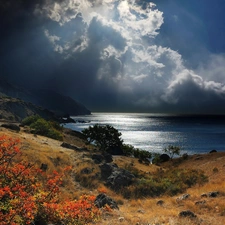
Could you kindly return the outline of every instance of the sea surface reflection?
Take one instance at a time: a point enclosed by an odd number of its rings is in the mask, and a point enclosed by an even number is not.
[[[203,153],[208,152],[213,149],[220,151],[225,151],[225,117],[219,116],[170,116],[162,114],[153,114],[131,113],[92,113],[92,115],[71,117],[76,121],[80,121],[81,122],[65,124],[64,126],[74,130],[81,131],[86,128],[95,124],[107,124],[111,125],[117,129],[122,133],[122,138],[126,144],[130,144],[138,148],[155,152],[161,152],[167,145],[174,145],[181,146],[182,152],[191,154],[196,153]]]

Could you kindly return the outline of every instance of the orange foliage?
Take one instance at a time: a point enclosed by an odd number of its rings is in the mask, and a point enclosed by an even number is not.
[[[82,196],[78,201],[68,201],[60,202],[59,198],[60,192],[60,187],[64,175],[70,168],[66,168],[62,174],[55,172],[49,175],[27,162],[15,160],[18,155],[21,154],[19,146],[19,140],[5,136],[1,136],[0,139],[0,225],[9,225],[30,224],[39,219],[44,220],[46,223],[51,222],[61,223],[70,225],[71,224],[85,223],[97,219],[99,215],[99,210],[94,204],[95,196]]]

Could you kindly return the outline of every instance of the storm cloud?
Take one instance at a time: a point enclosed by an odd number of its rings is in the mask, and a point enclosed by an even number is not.
[[[206,50],[208,56],[200,59],[198,64],[192,66],[181,53],[167,46],[168,39],[163,40],[161,32],[166,23],[164,13],[153,3],[131,0],[116,1],[108,0],[60,0],[56,1],[50,0],[35,1],[21,1],[15,5],[11,5],[9,0],[0,4],[1,19],[5,34],[1,38],[1,66],[2,74],[10,80],[24,86],[36,88],[41,87],[54,89],[66,95],[70,95],[87,106],[91,110],[106,111],[124,111],[186,113],[225,113],[225,90],[224,75],[225,56],[221,53],[214,54]],[[177,23],[180,17],[176,15],[172,15],[173,23]]]

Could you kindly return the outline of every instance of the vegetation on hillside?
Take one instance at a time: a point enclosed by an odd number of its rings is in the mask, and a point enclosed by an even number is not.
[[[173,196],[185,192],[189,188],[197,184],[202,185],[208,181],[207,175],[205,176],[204,172],[199,170],[185,169],[181,169],[163,170],[160,169],[155,172],[149,175],[142,175],[136,178],[135,182],[131,185],[127,187],[122,188],[120,191],[124,197],[129,198],[155,197],[165,195]]]
[[[100,213],[99,209],[94,204],[95,196],[82,196],[77,200],[60,200],[60,187],[63,181],[63,177],[67,174],[70,168],[65,168],[61,174],[55,171],[51,174],[48,174],[37,168],[33,165],[24,161],[19,160],[18,157],[21,153],[19,146],[19,141],[6,136],[1,136],[0,139],[0,214],[0,225],[16,225],[33,224],[37,223],[42,224],[50,224],[48,223],[73,225],[78,224],[85,224],[91,221],[95,221],[98,217]]]
[[[31,116],[24,119],[21,123],[24,126],[28,126],[31,128],[31,132],[35,134],[41,135],[58,140],[63,140],[62,129],[62,127],[57,122],[53,121],[47,121],[39,116],[40,115],[33,115],[35,116]]]
[[[120,168],[127,170],[135,176],[131,184],[117,189],[111,189],[101,178],[101,171],[99,167],[91,158],[92,154],[96,154],[96,150],[92,151],[92,147],[86,145],[86,150],[81,151],[62,149],[59,142],[26,133],[21,129],[20,133],[8,132],[16,137],[21,137],[25,162],[20,156],[19,144],[17,140],[6,137],[0,140],[1,153],[0,158],[0,225],[13,224],[17,225],[24,224],[68,224],[83,224],[92,223],[104,225],[111,223],[116,225],[121,218],[120,224],[198,224],[204,220],[206,224],[224,224],[224,197],[224,154],[220,153],[201,155],[193,155],[186,158],[175,158],[167,162],[154,165],[148,165],[141,163],[140,157],[135,158],[142,150],[137,151],[133,146],[123,144],[128,150],[123,152],[128,156],[113,157],[113,162]],[[116,201],[119,206],[119,211],[105,211],[106,209],[97,209],[94,205],[94,198],[100,193],[105,193]],[[178,217],[179,211],[189,209],[197,215],[196,219]],[[69,143],[79,146],[84,145],[73,136],[68,137],[64,132],[64,136]],[[201,198],[201,194],[217,190],[219,194],[217,198],[208,197]],[[49,165],[46,173],[36,167],[40,168],[41,162]],[[191,196],[184,200],[178,200],[180,193],[187,193]],[[60,170],[67,165],[73,165],[73,170]],[[154,159],[157,155],[153,154],[149,155]],[[35,166],[26,162],[36,162]],[[44,139],[48,145],[42,145]],[[12,149],[11,153],[4,149]],[[91,196],[83,195],[91,192]],[[59,171],[53,173],[53,169]],[[7,131],[3,128],[2,133]],[[51,192],[54,188],[58,189]]]

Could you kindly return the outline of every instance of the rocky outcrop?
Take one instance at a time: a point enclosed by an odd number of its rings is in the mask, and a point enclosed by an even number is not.
[[[100,166],[101,174],[101,178],[106,181],[106,184],[113,189],[116,190],[121,189],[119,188],[127,186],[131,184],[132,184],[133,180],[135,177],[133,174],[126,170],[118,167],[115,163],[105,163],[101,165]]]
[[[61,147],[67,148],[72,150],[79,151],[85,151],[88,149],[84,148],[80,148],[74,145],[64,142],[61,144]]]
[[[213,198],[218,197],[219,193],[218,191],[214,191],[210,192],[201,194],[202,199],[204,197],[208,198],[207,197]]]
[[[99,166],[101,171],[101,177],[104,181],[105,180],[112,174],[112,172],[118,169],[118,166],[114,163],[105,163]]]
[[[133,174],[126,170],[119,168],[112,172],[112,173],[107,179],[107,185],[109,185],[112,189],[117,190],[121,188],[122,187],[128,186],[128,185],[132,184],[132,182],[135,177]]]
[[[100,194],[96,197],[95,204],[98,208],[101,208],[105,206],[106,205],[108,205],[110,208],[115,209],[119,209],[117,203],[111,198],[105,194]]]

